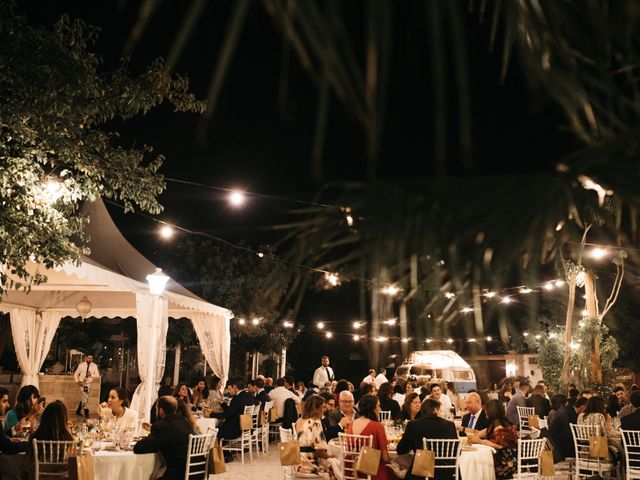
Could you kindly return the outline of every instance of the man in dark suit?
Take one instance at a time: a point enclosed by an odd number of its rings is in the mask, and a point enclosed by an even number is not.
[[[264,387],[264,379],[257,377],[253,382],[256,389],[256,393],[255,397],[257,401],[261,403],[261,410],[263,410],[266,402],[270,401],[268,394]]]
[[[481,398],[479,394],[475,392],[471,392],[465,397],[467,414],[463,416],[460,428],[461,435],[465,436],[468,429],[475,431],[484,430],[488,425],[488,418],[482,407],[483,407]]]
[[[327,441],[337,437],[339,433],[346,432],[348,426],[355,418],[355,408],[353,394],[347,390],[340,392],[338,406],[331,412],[327,415],[327,419],[325,425],[325,436]]]
[[[620,421],[621,423],[621,428],[624,430],[640,430],[640,390],[636,390],[631,393],[630,397],[630,401],[634,408],[636,409],[631,413],[622,417]]]
[[[226,421],[219,427],[218,438],[227,439],[234,439],[240,437],[241,433],[240,424],[240,415],[243,415],[245,406],[252,406],[259,403],[253,394],[244,389],[244,382],[240,380],[229,382],[227,389],[233,396],[230,404],[226,409],[223,403],[223,412],[219,413],[213,413],[210,417],[215,418],[223,419]]]
[[[403,435],[397,446],[397,451],[398,455],[408,454],[411,451],[416,451],[423,448],[422,438],[449,439],[457,439],[455,424],[437,416],[441,404],[436,400],[428,398],[422,403],[421,410],[421,417],[414,421],[409,422]],[[435,480],[447,480],[453,478],[455,473],[455,469],[436,469]],[[412,475],[413,461],[412,461],[406,476],[406,480],[416,480],[425,478]]]
[[[575,457],[575,452],[572,433],[570,425],[577,423],[578,415],[585,410],[588,399],[583,397],[578,399],[573,406],[567,405],[561,406],[553,417],[551,423],[548,427],[549,435],[554,447],[554,459],[555,463],[563,461],[566,457]]]
[[[545,397],[544,385],[539,384],[534,387],[533,394],[526,399],[526,406],[535,408],[535,414],[539,416],[540,418],[544,418],[548,416],[551,409],[550,401]]]
[[[184,478],[185,473],[189,435],[193,433],[193,429],[185,418],[177,414],[178,400],[170,396],[162,396],[157,403],[157,420],[153,423],[149,436],[138,441],[134,447],[134,453],[139,454],[159,452],[164,456],[167,467],[162,479],[167,480],[175,480]]]

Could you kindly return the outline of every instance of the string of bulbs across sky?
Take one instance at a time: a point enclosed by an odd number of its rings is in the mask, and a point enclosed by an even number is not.
[[[246,205],[249,196],[274,199],[312,206],[333,209],[344,214],[346,226],[352,227],[355,222],[351,209],[347,207],[290,198],[211,185],[171,178],[166,181],[226,192],[228,204],[234,208],[241,208]],[[498,301],[505,306],[515,302],[515,297],[536,292],[552,291],[566,284],[563,280],[555,279],[540,283],[532,288],[522,285],[507,287],[497,290],[485,290],[482,294],[485,299]],[[263,258],[265,253],[229,241],[205,232],[192,230],[139,212],[134,213],[159,224],[159,236],[166,240],[172,239],[177,231],[209,238],[225,244],[235,249],[242,250]],[[339,273],[300,264],[269,254],[272,259],[289,264],[308,271],[323,274],[327,287],[338,287],[342,281]],[[63,193],[63,185],[50,177],[43,186],[43,192],[38,193],[46,203],[53,204]],[[587,256],[595,260],[601,260],[611,255],[612,251],[640,249],[616,247],[587,243],[588,248]],[[389,283],[381,287],[381,294],[394,297],[404,291],[397,284]],[[250,325],[257,326],[262,322],[260,318],[246,319],[241,317],[236,319],[240,326]],[[325,329],[326,324],[332,323],[319,321],[315,324],[319,331],[323,331],[326,338],[331,340],[334,336],[334,332]],[[406,337],[377,336],[374,341],[385,342],[396,339],[404,343],[414,339]],[[461,292],[448,291],[443,294],[450,302],[454,302]],[[426,338],[424,342],[445,341],[450,344],[455,342],[454,338],[440,339]],[[474,312],[474,308],[469,306],[460,307],[460,313],[465,314]],[[353,329],[357,330],[365,326],[367,322],[353,321]],[[397,324],[397,317],[382,322],[390,327]],[[294,323],[284,319],[282,326],[289,329],[295,327]],[[367,338],[355,332],[352,337],[355,342]],[[490,335],[480,339],[490,343],[494,340]],[[466,342],[477,342],[476,338],[466,338]],[[124,208],[116,202],[108,201],[119,208]],[[582,316],[587,317],[587,310],[582,310]],[[441,260],[437,263],[443,267],[445,261]],[[432,288],[434,292],[440,291],[440,288]],[[524,332],[523,336],[527,337],[528,333]],[[364,279],[370,283],[371,279]]]

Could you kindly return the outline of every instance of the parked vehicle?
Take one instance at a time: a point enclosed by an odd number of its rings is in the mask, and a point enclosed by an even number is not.
[[[415,351],[410,353],[408,361],[397,368],[395,374],[396,378],[412,379],[418,381],[424,380],[429,383],[435,382],[440,383],[446,381],[453,385],[458,393],[466,393],[470,390],[477,388],[475,374],[473,370],[465,360],[456,353],[450,350],[440,350],[436,351]]]

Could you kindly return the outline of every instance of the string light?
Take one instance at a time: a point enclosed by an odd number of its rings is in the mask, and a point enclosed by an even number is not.
[[[473,308],[469,307],[465,307],[461,309],[461,312],[464,313],[468,313],[473,312]]]
[[[596,248],[592,248],[589,252],[589,256],[594,259],[599,260],[603,258],[608,254],[607,250],[604,249],[599,247],[594,247]]]
[[[466,341],[469,343],[475,343],[478,341],[474,338],[470,338]]]
[[[543,288],[548,291],[553,290],[554,286],[554,283],[552,282],[548,282],[543,285]]]
[[[523,337],[528,337],[529,335],[529,333],[525,331],[523,334]]]
[[[262,252],[258,252],[257,255],[259,258],[263,258],[264,257],[264,253]]]
[[[321,330],[324,329],[324,322],[317,322],[317,328]]]
[[[286,328],[292,328],[294,326],[292,322],[288,321],[284,321],[283,323],[283,327]]]
[[[447,343],[452,344],[454,343],[454,340],[451,338],[450,337],[447,341]]]
[[[260,321],[261,320],[257,318],[253,318],[252,320],[252,324],[255,326],[259,325]]]
[[[506,304],[510,304],[512,301],[513,300],[509,297],[504,297],[501,301],[501,303]]]
[[[335,287],[339,285],[340,283],[339,275],[336,273],[325,272],[324,276],[325,280],[331,287]]]
[[[354,329],[358,329],[362,327],[362,326],[361,322],[357,321],[354,321],[353,323],[353,327]]]
[[[381,336],[377,337],[376,341],[381,342],[385,342],[389,339],[386,338],[388,337]]]
[[[403,337],[401,340],[402,343],[407,343],[411,340],[409,338]]]
[[[432,343],[433,340],[431,338],[427,338],[425,341],[427,344]]]
[[[169,239],[170,238],[174,235],[174,231],[172,227],[168,225],[165,225],[160,228],[160,236],[165,239]]]
[[[238,318],[238,324],[240,325],[244,325],[246,324],[246,320],[244,318],[240,318],[239,320]]]
[[[493,340],[491,336],[487,336],[486,339],[487,342],[492,342],[492,340]]]
[[[397,321],[397,318],[391,318],[393,319],[389,319],[385,321],[384,322],[384,323],[391,326],[396,325]]]
[[[400,291],[400,288],[394,285],[390,285],[386,286],[381,289],[381,293],[388,296],[393,296],[397,295]]]
[[[353,336],[353,340],[355,341],[359,341],[360,339],[360,335],[356,334],[354,335]]]
[[[345,218],[348,226],[353,226],[354,222],[354,220],[352,216],[347,214]]]
[[[325,335],[327,339],[331,339],[333,337],[333,333],[329,331],[328,330],[325,334]]]
[[[563,286],[564,285],[564,281],[560,280],[556,280],[554,283],[554,286],[559,288]]]
[[[496,292],[492,291],[489,291],[484,293],[484,296],[489,299],[494,298],[496,296]]]
[[[246,201],[246,197],[245,193],[239,190],[233,190],[229,193],[228,198],[228,200],[230,204],[234,207],[239,207],[243,205]]]
[[[455,293],[451,292],[447,292],[446,294],[445,292],[445,296],[447,299],[451,299],[456,297]]]
[[[583,309],[581,313],[583,317],[586,317],[590,314],[589,313],[587,309]]]
[[[542,337],[541,336],[540,334],[536,334],[534,338],[537,340],[538,340]]]
[[[531,288],[527,287],[520,287],[519,289],[519,293],[524,294],[528,294],[532,292],[533,290]]]

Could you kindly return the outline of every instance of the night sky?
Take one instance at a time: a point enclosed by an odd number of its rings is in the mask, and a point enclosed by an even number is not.
[[[167,157],[162,172],[168,177],[298,199],[311,199],[318,188],[310,173],[310,156],[316,98],[314,90],[294,58],[285,119],[279,114],[276,101],[280,73],[281,38],[259,1],[253,5],[204,145],[196,140],[197,114],[172,113],[169,108],[160,108],[149,115],[123,124],[115,122],[109,127],[121,132],[123,145],[148,144]],[[565,128],[563,115],[542,95],[532,95],[514,57],[504,84],[500,83],[501,56],[499,44],[491,55],[488,43],[489,26],[470,14],[467,24],[472,104],[473,152],[480,174],[492,175],[548,171],[577,145]],[[383,133],[379,177],[388,179],[431,175],[433,134],[430,119],[432,104],[428,52],[424,40],[425,33],[407,11],[397,14],[387,120]],[[253,244],[275,239],[266,227],[292,219],[285,212],[296,205],[285,201],[254,199],[243,211],[230,210],[220,192],[170,183],[161,198],[166,210],[159,218],[195,230],[205,231],[232,241],[244,239]],[[32,1],[18,1],[18,8],[26,13],[30,22],[51,25],[60,14],[69,13],[103,29],[95,51],[103,56],[105,68],[116,65],[137,15],[138,2]],[[193,93],[204,99],[232,2],[218,1],[210,3],[176,70],[190,78]],[[327,181],[364,180],[365,152],[363,132],[337,101],[333,101],[325,150]],[[166,55],[188,2],[163,1],[129,61],[134,73],[154,58]],[[132,215],[124,216],[110,206],[116,222],[133,244],[162,267],[162,249],[153,223]],[[456,137],[449,133],[450,175],[458,174]],[[322,306],[312,305],[305,309],[309,315],[318,315]],[[450,131],[455,132],[455,107],[452,100]],[[451,96],[456,91],[452,80],[443,94]],[[353,30],[362,29],[354,15]]]

